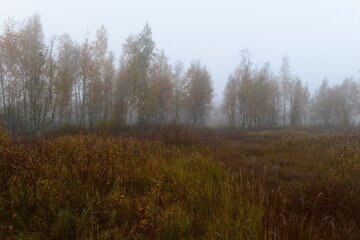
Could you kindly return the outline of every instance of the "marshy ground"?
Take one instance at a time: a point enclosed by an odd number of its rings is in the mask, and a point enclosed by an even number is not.
[[[308,130],[248,131],[220,131],[210,130],[196,131],[180,128],[169,128],[158,131],[140,132],[68,134],[38,138],[11,138],[2,131],[0,141],[0,239],[7,239],[359,239],[360,233],[360,132],[331,132]]]

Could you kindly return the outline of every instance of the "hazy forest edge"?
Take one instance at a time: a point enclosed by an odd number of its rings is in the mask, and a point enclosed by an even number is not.
[[[105,27],[101,26],[96,32],[94,41],[87,36],[81,43],[75,42],[68,33],[45,40],[39,15],[34,15],[21,22],[10,20],[4,23],[3,31],[0,36],[0,123],[11,133],[33,132],[42,133],[48,130],[54,130],[68,126],[87,129],[101,126],[118,127],[135,125],[143,127],[174,122],[196,127],[200,127],[210,123],[214,126],[226,126],[245,129],[309,126],[348,126],[357,124],[360,107],[360,84],[354,77],[348,77],[339,84],[330,87],[325,79],[315,94],[311,94],[307,84],[291,72],[289,59],[285,54],[281,68],[275,74],[270,67],[270,62],[260,66],[253,62],[249,51],[242,49],[238,65],[229,76],[223,93],[223,103],[214,105],[214,90],[210,71],[198,60],[194,60],[187,68],[180,62],[171,65],[164,52],[158,49],[153,39],[150,25],[146,24],[140,33],[128,37],[123,45],[122,53],[118,57],[108,49],[108,34]]]

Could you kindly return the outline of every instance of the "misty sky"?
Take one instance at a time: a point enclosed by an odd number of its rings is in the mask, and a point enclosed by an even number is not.
[[[288,55],[291,61],[291,72],[297,75],[313,89],[318,87],[325,75],[331,84],[339,82],[349,75],[359,77],[360,61],[360,1],[352,0],[255,0],[248,1],[238,0],[184,0],[180,1],[162,0],[133,0],[129,1],[113,0],[0,0],[0,15],[1,31],[4,22],[9,16],[17,20],[22,20],[36,13],[40,14],[46,38],[66,32],[80,43],[88,30],[93,40],[96,29],[104,24],[109,34],[109,48],[119,57],[124,40],[132,33],[139,33],[147,21],[151,25],[154,39],[158,49],[163,49],[172,63],[180,59],[187,67],[192,60],[200,59],[208,68],[213,77],[217,103],[222,99],[223,89],[229,75],[239,62],[239,51],[246,47],[252,54],[254,62],[261,64],[270,61],[273,71],[277,73],[284,53]]]

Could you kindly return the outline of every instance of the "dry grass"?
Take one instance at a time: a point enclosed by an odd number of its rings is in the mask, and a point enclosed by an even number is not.
[[[0,178],[0,239],[162,239],[216,239],[220,237],[229,239],[263,238],[264,230],[259,231],[262,227],[262,219],[264,210],[253,205],[243,197],[235,179],[217,163],[193,150],[191,146],[187,148],[152,140],[117,137],[104,134],[89,134],[40,139],[15,141],[3,135],[1,139],[0,158],[1,173]]]
[[[240,175],[243,182],[251,182],[248,193],[247,199],[251,199],[252,203],[266,209],[263,222],[272,239],[359,239],[360,233],[360,133],[334,133],[299,131],[269,131],[242,133],[235,133],[224,135],[225,146],[218,147],[214,157],[223,162],[236,174]]]
[[[37,139],[11,139],[2,130],[0,136],[0,239],[6,239],[358,239],[360,235],[360,133],[332,133],[288,130],[283,131],[235,132],[194,131],[181,127],[152,130],[145,133],[136,131],[114,134],[99,133],[49,137]]]

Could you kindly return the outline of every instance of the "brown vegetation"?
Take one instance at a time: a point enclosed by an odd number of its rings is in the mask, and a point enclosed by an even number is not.
[[[285,130],[281,131],[233,132],[197,131],[167,127],[160,130],[146,132],[127,131],[117,134],[100,133],[82,134],[34,139],[11,139],[2,131],[0,139],[0,235],[2,239],[212,239],[357,239],[360,234],[360,194],[359,185],[360,134],[356,132],[346,133]]]

